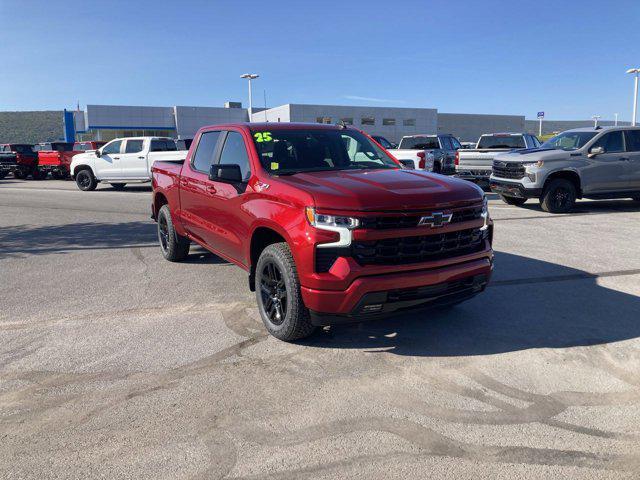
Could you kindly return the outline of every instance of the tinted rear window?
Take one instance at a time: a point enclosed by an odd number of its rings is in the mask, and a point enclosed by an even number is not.
[[[400,144],[399,149],[413,149],[417,150],[436,149],[440,149],[439,145],[438,140],[436,136],[432,137],[411,137],[403,138]]]
[[[26,154],[34,152],[31,145],[13,145],[12,150],[17,153]],[[8,149],[10,152],[11,148]]]
[[[508,136],[504,135],[500,136],[496,135],[490,136],[482,136],[479,141],[477,147],[479,149],[508,148],[525,148],[524,138],[522,135],[516,136]]]

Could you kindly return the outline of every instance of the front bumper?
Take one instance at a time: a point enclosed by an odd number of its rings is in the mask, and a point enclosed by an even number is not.
[[[301,287],[303,301],[311,313],[312,324],[321,325],[364,321],[411,308],[418,308],[436,304],[456,302],[470,297],[484,290],[491,274],[493,263],[492,252],[488,251],[485,257],[462,263],[445,266],[439,268],[382,275],[359,277],[345,290],[339,291],[323,290]]]
[[[490,181],[490,187],[492,191],[497,194],[502,195],[519,198],[539,198],[542,193],[542,188],[528,188],[520,183],[515,183],[497,180],[492,178]]]

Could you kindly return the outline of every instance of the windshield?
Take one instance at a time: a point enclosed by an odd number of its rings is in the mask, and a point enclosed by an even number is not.
[[[437,149],[441,148],[439,146],[438,139],[436,136],[430,137],[422,136],[417,137],[403,137],[398,148],[401,149],[413,149],[418,150]]]
[[[492,135],[488,136],[482,136],[479,141],[477,147],[479,149],[489,149],[512,148],[525,148],[524,136],[520,135]]]
[[[401,168],[377,146],[361,133],[353,130],[323,130],[315,129],[305,130],[279,129],[269,130],[252,132],[255,147],[262,165],[269,172],[275,174],[292,174],[301,172],[364,169],[380,169]]]
[[[564,132],[554,137],[553,137],[542,144],[540,148],[545,148],[567,150],[575,150],[581,148],[593,138],[598,132]]]

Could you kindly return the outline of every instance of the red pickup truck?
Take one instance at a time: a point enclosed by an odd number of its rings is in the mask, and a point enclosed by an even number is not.
[[[35,146],[38,154],[38,173],[39,178],[45,178],[50,171],[54,178],[63,179],[70,177],[70,166],[73,156],[79,153],[90,150],[94,150],[103,146],[106,142],[88,141],[84,142],[57,142],[41,143]]]
[[[13,171],[14,177],[21,179],[25,178],[36,170],[37,164],[37,154],[33,149],[33,145],[29,144],[0,144],[0,180]]]
[[[484,290],[491,275],[493,263],[492,240],[493,226],[482,189],[471,183],[421,171],[405,169],[365,133],[346,126],[282,123],[212,125],[199,130],[184,162],[156,162],[152,169],[153,200],[152,216],[157,222],[162,255],[169,261],[180,261],[187,256],[192,241],[248,271],[249,289],[255,290],[259,311],[268,332],[287,342],[310,335],[316,326],[370,319],[411,308],[458,303]]]

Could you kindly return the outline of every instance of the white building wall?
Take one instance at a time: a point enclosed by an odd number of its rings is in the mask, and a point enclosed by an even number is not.
[[[252,122],[291,122],[290,104],[283,105],[258,112],[254,112],[252,116]]]
[[[417,108],[382,107],[352,106],[320,105],[290,104],[291,121],[316,123],[319,118],[326,118],[331,123],[337,123],[344,119],[353,119],[353,126],[370,134],[383,136],[393,142],[398,142],[402,136],[416,134],[433,134],[437,132],[437,109]],[[365,125],[361,122],[367,118],[373,119],[373,125]],[[385,125],[385,120],[392,120],[395,125]],[[405,122],[413,123],[413,125],[405,125]]]

